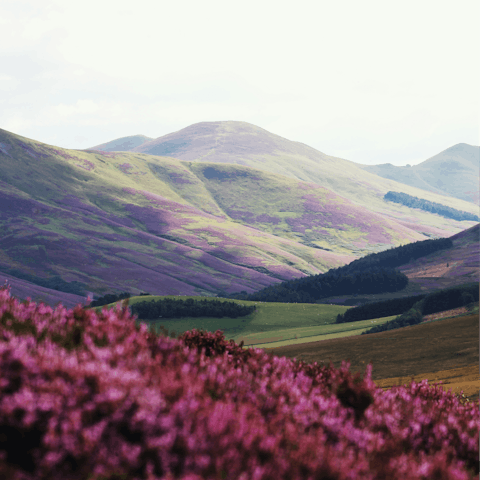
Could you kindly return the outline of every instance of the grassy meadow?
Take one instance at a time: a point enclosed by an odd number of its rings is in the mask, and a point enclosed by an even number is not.
[[[342,324],[335,324],[336,316],[353,307],[324,304],[308,304],[292,303],[260,302],[226,299],[215,297],[181,296],[151,296],[134,296],[129,299],[129,305],[145,301],[153,301],[164,298],[185,299],[191,298],[195,300],[205,299],[214,300],[232,301],[244,305],[256,305],[256,311],[249,315],[237,318],[185,317],[178,319],[137,319],[137,323],[146,323],[155,331],[160,333],[162,325],[169,333],[181,334],[194,328],[214,332],[222,329],[227,340],[233,339],[237,344],[244,340],[244,348],[271,348],[328,339],[359,335],[375,324],[384,323],[396,317],[397,315]],[[119,301],[108,305],[112,309]],[[99,312],[104,307],[93,307]]]

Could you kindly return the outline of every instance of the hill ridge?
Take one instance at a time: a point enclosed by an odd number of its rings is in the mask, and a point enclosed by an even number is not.
[[[363,182],[386,193],[384,186],[377,178],[395,182],[398,192],[398,184],[408,185],[424,193],[410,194],[435,202],[432,193],[457,199],[476,205],[480,203],[480,196],[478,191],[479,173],[470,168],[463,174],[457,172],[455,177],[450,177],[450,172],[444,173],[434,165],[420,167],[428,170],[419,173],[419,166],[409,167],[397,167],[390,164],[372,165],[363,165],[344,159],[328,155],[304,143],[289,140],[267,130],[247,122],[231,121],[199,122],[159,137],[132,149],[134,151],[177,158],[182,160],[195,162],[208,160],[218,163],[228,163],[246,165],[325,186],[341,196],[354,191],[357,179],[364,179]],[[370,191],[349,199],[367,207],[372,204],[374,193]],[[466,144],[458,144],[446,150],[454,149]],[[388,190],[395,190],[391,184]],[[366,171],[373,175],[365,176]],[[458,207],[448,204],[453,208],[462,209]],[[445,185],[451,185],[446,190]],[[326,175],[319,174],[326,171]]]
[[[283,279],[296,278],[325,271],[335,266],[341,266],[366,253],[433,236],[447,236],[467,228],[471,223],[450,221],[400,206],[390,206],[377,194],[369,208],[358,203],[355,196],[346,190],[340,195],[327,187],[311,181],[306,183],[271,171],[229,163],[184,161],[170,157],[161,157],[135,152],[108,152],[69,150],[22,138],[1,130],[0,166],[2,186],[0,194],[0,228],[11,234],[0,238],[0,271],[17,278],[26,293],[28,282],[81,296],[87,292],[124,291],[127,284],[134,290],[170,293],[212,294],[221,291],[255,290]],[[372,189],[367,176],[356,180],[357,196]],[[30,277],[22,279],[12,269]]]

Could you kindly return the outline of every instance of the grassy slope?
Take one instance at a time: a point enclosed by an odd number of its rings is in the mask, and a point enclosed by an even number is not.
[[[244,305],[256,305],[257,309],[254,313],[238,319],[201,317],[200,318],[186,317],[179,319],[153,320],[137,319],[137,324],[145,323],[156,332],[160,332],[160,326],[164,327],[169,333],[179,335],[186,331],[203,329],[212,332],[223,330],[226,339],[232,339],[238,344],[244,340],[244,348],[273,348],[322,340],[360,335],[375,324],[383,324],[397,317],[397,315],[341,324],[335,324],[337,314],[343,313],[351,307],[321,304],[302,304],[266,303],[225,299]],[[179,296],[143,296],[129,298],[129,305],[145,301],[153,301],[163,298],[199,299],[199,297]],[[477,301],[474,311],[467,315],[478,314],[479,308]],[[106,305],[109,310],[121,301]],[[105,307],[93,307],[98,313]],[[219,300],[219,297],[201,297],[208,299]]]
[[[381,250],[400,237],[410,242],[426,238],[405,228],[333,194],[323,187],[304,183],[287,177],[236,165],[206,163],[190,164],[180,163],[172,159],[158,157],[161,164],[154,167],[155,175],[173,189],[181,197],[185,199],[192,205],[211,214],[225,217],[241,224],[251,226],[261,231],[292,241],[294,246],[299,244],[322,248],[337,254],[348,255],[359,255]],[[300,255],[296,249],[289,249],[292,254]]]
[[[255,345],[257,349],[269,344],[276,347],[291,344],[360,334],[371,327],[373,321],[383,323],[396,317],[392,316],[358,322],[335,325],[336,315],[353,307],[319,304],[287,304],[270,302],[266,303],[225,299],[225,301],[232,301],[244,305],[256,305],[257,310],[252,314],[234,319],[230,318],[186,317],[179,319],[151,320],[144,321],[159,333],[161,325],[170,332],[175,332],[177,336],[182,333],[196,328],[214,332],[218,329],[223,331],[226,339],[232,339],[237,343],[244,341],[245,346]],[[199,297],[181,296],[141,296],[129,298],[129,305],[145,301],[154,301],[162,298],[199,299]],[[107,309],[113,308],[122,301],[107,305]],[[219,297],[201,297],[209,299],[219,300]],[[98,313],[104,307],[93,307]],[[145,320],[137,319],[137,324]]]
[[[162,155],[162,142],[168,146],[169,156],[195,162],[205,162],[226,163],[249,166],[273,173],[326,187],[337,194],[371,210],[385,215],[395,220],[418,223],[416,231],[428,231],[433,233],[451,223],[433,215],[394,204],[384,202],[381,197],[390,190],[399,191],[468,212],[478,214],[478,207],[466,201],[433,193],[380,177],[364,170],[361,165],[350,161],[330,156],[301,143],[291,141],[246,122],[225,121],[227,122],[201,122],[146,143],[134,149],[134,151]],[[464,222],[466,228],[474,224]]]
[[[448,225],[457,227],[464,225],[461,229],[473,226],[476,222],[457,222],[417,209],[413,209],[391,202],[384,202],[383,197],[389,190],[398,191],[467,212],[478,214],[478,207],[462,200],[446,197],[412,187],[387,179],[382,179],[376,175],[364,171],[354,165],[333,164],[327,169],[320,169],[311,162],[305,161],[300,157],[283,156],[279,158],[272,156],[265,161],[260,168],[275,173],[281,173],[286,176],[304,178],[309,182],[326,187],[342,197],[347,198],[353,202],[383,216],[408,227],[420,233],[425,232],[442,236],[442,230]],[[300,163],[306,163],[300,176],[292,166]],[[284,168],[280,168],[283,164]]]
[[[202,184],[179,160],[167,159],[162,161],[155,157],[127,154],[113,154],[109,156],[52,148],[18,136],[4,135],[1,141],[9,147],[10,158],[4,158],[2,175],[8,182],[2,190],[28,202],[31,197],[42,200],[44,204],[61,208],[60,212],[47,212],[37,204],[40,216],[29,215],[33,209],[16,216],[18,232],[31,233],[34,229],[79,243],[74,256],[85,258],[77,268],[65,268],[71,272],[88,273],[88,268],[92,263],[101,268],[112,267],[105,255],[113,253],[111,240],[116,233],[115,248],[121,247],[147,255],[156,255],[155,264],[171,270],[171,265],[181,263],[185,270],[184,281],[194,272],[201,276],[211,277],[218,273],[218,267],[205,265],[205,251],[216,259],[223,254],[231,252],[243,260],[247,267],[261,266],[282,278],[291,278],[302,274],[317,273],[348,262],[352,257],[331,255],[302,245],[295,241],[253,231],[225,217],[204,188],[196,188]],[[230,289],[236,276],[240,286],[249,290],[273,283],[268,271],[264,273],[238,268],[219,276],[218,285],[197,285],[198,293],[219,288]],[[186,172],[194,185],[192,195],[208,209],[208,197],[215,217],[193,207],[177,193],[180,178],[170,184],[163,182],[156,173],[157,166]],[[174,239],[156,245],[151,241],[141,248],[131,241],[132,227],[144,232],[149,229],[141,215],[152,217],[146,212],[156,203],[160,208],[155,234],[167,233]],[[96,251],[105,251],[103,257],[92,262],[87,253],[79,254],[85,242],[92,244],[93,237]],[[138,207],[129,218],[130,227],[119,224],[117,219],[126,217],[125,204]],[[38,244],[24,249],[23,257],[35,258],[35,252],[44,241],[45,237]],[[180,246],[174,241],[180,238],[191,240],[191,245]],[[24,264],[10,257],[9,266],[22,268]],[[17,146],[18,140],[33,151],[32,155]],[[231,267],[232,259],[228,258],[222,261],[226,269]],[[75,210],[76,218],[68,214],[67,204]],[[152,260],[134,262],[151,266]],[[17,175],[20,171],[31,172],[26,176]],[[88,220],[80,215],[88,212]],[[98,220],[92,229],[92,219]],[[103,277],[97,273],[88,277]],[[36,270],[27,268],[30,274]],[[171,258],[177,251],[177,258]]]

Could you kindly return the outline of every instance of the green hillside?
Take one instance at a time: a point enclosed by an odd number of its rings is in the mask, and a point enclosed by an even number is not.
[[[215,300],[233,301],[243,305],[256,305],[256,311],[250,315],[236,319],[228,318],[215,318],[203,317],[199,318],[187,317],[179,319],[136,319],[137,326],[145,322],[150,330],[176,337],[187,331],[194,329],[212,332],[221,330],[227,340],[233,339],[239,345],[243,340],[245,348],[274,348],[284,346],[359,335],[376,325],[382,325],[396,318],[397,315],[339,324],[335,323],[337,314],[341,314],[352,307],[323,304],[308,304],[268,303],[223,299],[216,297],[201,297],[202,299]],[[146,301],[155,301],[163,298],[200,299],[193,296],[152,296],[133,296],[129,300],[129,305]],[[105,305],[107,309],[121,308],[122,301]],[[467,314],[478,314],[479,308],[477,301],[473,311]],[[94,308],[99,313],[105,306]]]
[[[395,208],[384,204],[382,197],[389,191],[399,191],[445,205],[458,210],[478,214],[478,207],[469,202],[440,193],[435,193],[379,176],[364,169],[361,165],[348,160],[328,155],[302,143],[289,140],[246,122],[232,121],[200,122],[145,143],[133,149],[133,151],[171,157],[193,162],[225,163],[252,167],[298,180],[326,187],[334,193],[370,210],[386,216],[396,221],[408,221],[406,217],[412,217],[412,210],[405,207]],[[416,211],[414,217],[421,220],[419,224],[426,228],[438,226],[438,222],[428,214],[419,216]]]
[[[373,324],[368,320],[354,323],[354,325],[344,324],[339,325],[335,324],[336,316],[352,307],[318,304],[301,304],[267,303],[221,299],[227,301],[234,301],[242,305],[256,305],[256,311],[249,315],[235,319],[227,318],[218,319],[206,317],[200,318],[186,317],[179,319],[137,319],[137,324],[145,323],[156,332],[161,333],[161,326],[169,332],[175,332],[176,336],[193,329],[211,331],[222,330],[225,334],[225,338],[232,339],[238,344],[243,340],[245,346],[275,342],[275,345],[287,341],[316,340],[318,335],[322,338],[335,338],[352,334],[359,335]],[[163,298],[199,299],[199,297],[187,296],[152,296],[133,296],[129,300],[129,306],[138,302],[153,301]],[[383,323],[394,318],[393,316],[374,320]],[[108,309],[115,308],[115,304],[121,305],[121,301],[106,305]],[[219,300],[219,297],[201,297],[206,299]],[[103,307],[94,307],[97,312],[101,311]]]

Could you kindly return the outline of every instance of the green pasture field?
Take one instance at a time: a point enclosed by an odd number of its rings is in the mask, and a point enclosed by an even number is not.
[[[155,320],[151,319],[137,319],[137,324],[146,323],[153,330],[160,334],[160,326],[164,327],[170,333],[175,332],[176,336],[182,333],[193,329],[211,331],[222,330],[227,340],[233,339],[238,345],[243,339],[245,348],[272,348],[288,345],[349,336],[358,335],[375,325],[394,319],[397,315],[374,319],[335,325],[336,315],[354,307],[325,304],[308,304],[261,302],[226,299],[215,297],[183,296],[136,296],[129,299],[129,305],[150,300],[153,301],[164,298],[185,299],[191,298],[195,300],[204,299],[226,301],[232,301],[244,305],[256,305],[256,311],[246,316],[237,318],[185,317],[178,319]],[[106,305],[111,308],[121,301]],[[92,307],[99,312],[104,307]]]

